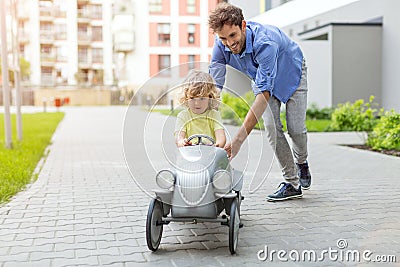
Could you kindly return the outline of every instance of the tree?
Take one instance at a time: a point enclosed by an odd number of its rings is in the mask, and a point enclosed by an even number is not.
[[[23,80],[28,79],[30,75],[30,63],[25,59],[21,57],[19,61],[20,69],[20,73],[22,81]],[[15,79],[14,78],[14,73],[12,69],[10,69],[8,70],[9,76],[9,82],[12,84],[14,84]],[[1,73],[2,67],[0,64],[0,75],[1,77]],[[1,63],[1,59],[0,57],[0,61]]]

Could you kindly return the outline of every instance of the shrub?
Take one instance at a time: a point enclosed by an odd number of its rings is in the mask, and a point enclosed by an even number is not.
[[[384,116],[382,116],[376,126],[373,130],[368,136],[367,144],[374,149],[380,150],[385,149],[393,149],[400,150],[400,114],[396,113],[393,110],[389,112],[386,112]]]
[[[255,98],[253,93],[250,91],[242,97],[237,97],[231,94],[227,93],[223,93],[221,97],[223,105],[220,105],[219,109],[221,114],[222,119],[227,120],[234,124],[238,125],[242,124],[242,123],[250,108]],[[263,125],[261,118],[255,128],[262,129]]]
[[[369,132],[372,131],[378,120],[377,118],[383,113],[383,108],[379,111],[375,108],[372,107],[378,105],[373,102],[375,96],[370,96],[369,102],[365,103],[362,99],[358,100],[353,103],[347,102],[343,104],[339,104],[337,108],[333,111],[332,116],[331,130],[340,131],[365,131]]]
[[[334,108],[325,108],[319,109],[316,103],[312,103],[306,112],[306,116],[308,120],[330,120],[332,115],[333,109]]]

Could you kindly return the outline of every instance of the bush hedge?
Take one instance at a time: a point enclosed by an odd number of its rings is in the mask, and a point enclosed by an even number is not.
[[[367,145],[377,150],[388,149],[400,150],[400,114],[393,111],[387,112],[381,117],[377,124],[372,131],[368,135]]]

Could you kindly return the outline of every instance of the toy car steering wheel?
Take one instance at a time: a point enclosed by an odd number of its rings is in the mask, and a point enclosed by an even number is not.
[[[194,143],[194,145],[213,145],[215,144],[215,140],[211,137],[207,135],[201,134],[193,134],[195,135],[191,135],[188,139],[188,143],[189,142],[194,139],[196,138],[198,139],[197,143]],[[210,144],[204,143],[202,140],[203,138],[208,140],[212,143]]]

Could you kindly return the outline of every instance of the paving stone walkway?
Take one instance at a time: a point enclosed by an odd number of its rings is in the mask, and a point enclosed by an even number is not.
[[[145,237],[145,221],[150,197],[139,188],[132,178],[126,165],[123,151],[122,132],[126,107],[65,107],[66,116],[55,133],[47,158],[38,167],[39,177],[37,181],[0,208],[0,267],[17,266],[245,266],[271,265],[280,266],[400,266],[400,158],[355,149],[339,145],[361,143],[363,137],[356,133],[309,133],[310,162],[313,178],[312,188],[304,193],[303,199],[276,203],[267,202],[264,197],[272,192],[281,181],[279,169],[275,161],[267,179],[257,192],[250,194],[246,180],[243,192],[246,198],[242,205],[241,218],[245,226],[240,230],[237,254],[232,256],[228,249],[228,227],[209,223],[192,224],[186,223],[172,223],[165,227],[161,245],[157,252],[151,252],[147,249]],[[249,147],[256,146],[262,137],[256,130],[251,136]],[[138,118],[146,117],[146,113],[139,109],[135,109]],[[140,159],[145,155],[138,155],[137,169],[141,167]],[[154,173],[146,174],[154,178]],[[165,117],[158,115],[161,121]]]

